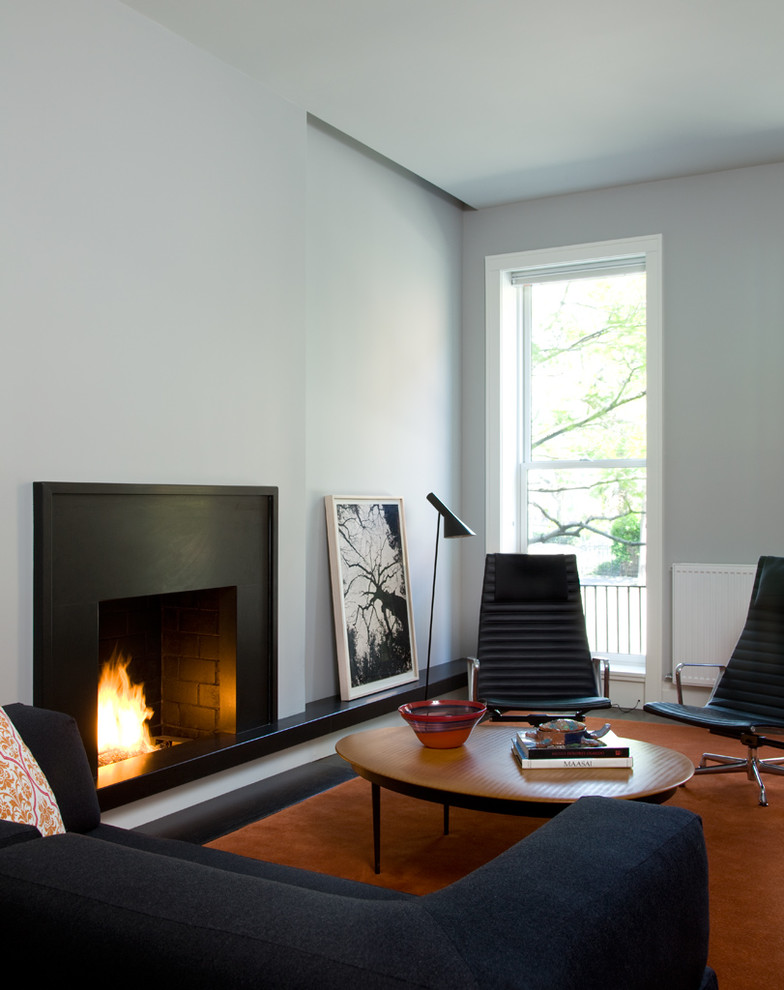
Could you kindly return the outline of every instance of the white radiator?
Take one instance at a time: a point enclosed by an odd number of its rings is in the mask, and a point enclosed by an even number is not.
[[[718,565],[681,563],[672,565],[672,658],[673,674],[678,663],[726,663],[735,647],[747,615],[757,565]],[[712,686],[717,672],[713,670],[701,671],[683,670],[683,684]]]

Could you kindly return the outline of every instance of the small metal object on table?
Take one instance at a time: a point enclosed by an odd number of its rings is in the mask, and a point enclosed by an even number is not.
[[[694,765],[685,755],[649,743],[623,739],[633,758],[633,768],[549,769],[522,770],[511,750],[511,738],[518,727],[512,724],[484,723],[476,728],[465,745],[452,749],[431,749],[422,745],[408,726],[361,731],[340,739],[335,751],[350,764],[357,774],[371,783],[375,872],[380,873],[380,788],[444,805],[444,832],[449,833],[449,806],[496,813],[549,817],[580,798],[587,795],[662,803],[693,776]]]

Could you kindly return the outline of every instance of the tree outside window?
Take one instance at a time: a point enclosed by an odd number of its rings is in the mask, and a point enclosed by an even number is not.
[[[553,278],[538,282],[522,273],[518,277],[522,372],[520,397],[521,473],[526,548],[530,552],[553,552],[556,546],[577,554],[582,579],[594,577],[637,580],[644,565],[644,531],[646,484],[646,357],[645,272],[637,271],[609,276]]]

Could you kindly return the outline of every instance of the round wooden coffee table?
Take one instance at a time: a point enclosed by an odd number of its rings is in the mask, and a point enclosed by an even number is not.
[[[546,769],[522,770],[511,751],[511,738],[521,725],[489,722],[479,725],[463,747],[441,750],[424,747],[408,726],[361,731],[344,737],[336,744],[336,752],[351,765],[358,775],[371,782],[375,871],[380,872],[380,788],[384,788],[444,806],[444,831],[448,832],[448,808],[452,806],[490,812],[544,817],[551,816],[585,795],[663,802],[694,775],[694,764],[683,754],[645,742],[623,739],[621,743],[629,746],[634,766],[628,769]]]

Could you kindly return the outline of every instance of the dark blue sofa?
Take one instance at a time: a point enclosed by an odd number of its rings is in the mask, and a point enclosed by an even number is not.
[[[67,716],[13,703],[5,708],[46,775],[57,798],[67,834],[42,838],[34,828],[0,821],[0,924],[9,958],[19,956],[41,982],[77,978],[82,986],[101,980],[116,988],[156,985],[221,990],[270,987],[332,990],[416,987],[545,990],[714,990],[716,977],[706,965],[708,942],[707,861],[700,820],[682,809],[598,798],[583,799],[490,863],[441,891],[416,897],[102,824],[93,782],[76,724]]]

